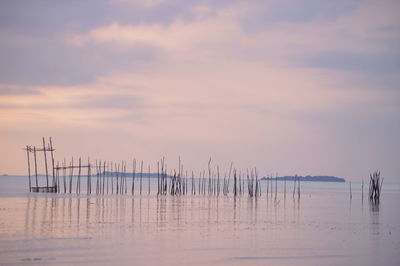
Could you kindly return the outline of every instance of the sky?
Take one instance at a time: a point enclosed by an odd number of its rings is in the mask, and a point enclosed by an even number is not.
[[[42,138],[52,136],[56,160],[79,157],[115,161],[138,159],[155,167],[157,161],[164,156],[169,167],[177,167],[179,155],[185,167],[196,172],[206,168],[209,158],[224,171],[233,163],[237,169],[256,167],[260,175],[333,175],[356,181],[367,178],[372,171],[379,169],[386,180],[400,180],[400,18],[400,1],[316,0],[275,1],[261,0],[147,0],[27,1],[1,0],[0,9],[0,174],[27,174],[26,154],[22,148],[27,145],[41,146]]]

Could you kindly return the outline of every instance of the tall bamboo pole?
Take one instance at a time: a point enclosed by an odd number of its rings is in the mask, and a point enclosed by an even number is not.
[[[35,169],[35,173],[36,185],[36,189],[38,186],[38,181],[37,166],[36,152],[36,148],[34,145],[34,155]]]
[[[150,179],[151,177],[150,174],[151,176],[150,171],[151,171],[150,168],[150,163],[148,166],[148,196],[150,193]]]
[[[66,185],[66,169],[67,167],[66,160],[64,157],[63,166],[63,180],[64,190],[64,194],[65,194],[67,190]]]
[[[143,168],[143,159],[141,162],[141,166],[140,181],[140,196],[142,193],[142,182]]]
[[[70,172],[70,178],[69,191],[70,195],[72,192],[72,186],[73,180],[72,182],[73,174],[73,156],[71,162],[70,167],[71,165]]]
[[[133,159],[133,163],[132,167],[133,171],[132,176],[132,186],[131,191],[132,189],[132,194],[134,194],[135,184],[135,180],[136,164],[136,159]]]
[[[46,186],[49,187],[48,180],[48,170],[47,163],[46,148],[45,143],[45,139],[43,136],[43,146],[44,158],[45,162],[46,178]]]
[[[76,191],[77,194],[80,194],[80,190],[81,174],[81,157],[79,157],[79,164],[78,177]]]
[[[52,140],[50,136],[50,150],[51,154],[52,166],[53,182],[53,186],[56,186],[55,172],[54,165],[54,158],[53,151]]]
[[[30,166],[30,159],[29,152],[29,148],[30,147],[26,146],[27,156],[28,169],[29,183],[29,192],[31,192],[31,181]]]

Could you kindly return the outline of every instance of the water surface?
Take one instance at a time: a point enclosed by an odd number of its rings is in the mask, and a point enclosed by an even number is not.
[[[25,178],[13,183],[2,180],[0,192],[0,264],[5,265],[43,265],[47,264],[84,265],[246,265],[400,265],[400,220],[397,206],[400,202],[398,186],[392,185],[382,197],[380,204],[372,204],[365,198],[361,200],[361,184],[353,184],[353,198],[349,198],[348,184],[302,183],[302,195],[299,199],[288,192],[285,198],[281,188],[276,198],[263,194],[260,198],[212,196],[165,196],[157,197],[153,191],[148,195],[108,195],[98,196],[26,193]]]

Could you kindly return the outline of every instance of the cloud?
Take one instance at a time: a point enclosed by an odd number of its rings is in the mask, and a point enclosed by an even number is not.
[[[365,53],[349,52],[329,51],[325,51],[305,57],[300,64],[307,67],[342,69],[340,70],[361,71],[376,75],[384,73],[400,73],[400,53],[397,52],[393,53]]]
[[[79,145],[82,127],[87,130],[87,140],[103,142],[94,132],[101,132],[102,137],[113,140],[115,151],[110,156],[121,156],[118,147],[152,158],[163,153],[174,155],[182,150],[194,164],[211,153],[248,164],[287,171],[310,170],[328,170],[359,175],[366,164],[382,163],[400,156],[396,140],[399,132],[398,48],[399,38],[396,28],[399,23],[396,2],[352,1],[348,2],[282,1],[176,1],[139,2],[90,2],[48,3],[41,11],[32,4],[7,3],[11,15],[0,16],[0,57],[0,83],[11,88],[27,88],[39,91],[41,95],[25,93],[11,95],[8,89],[0,98],[0,122],[10,138],[17,131],[37,132],[58,130],[66,144],[72,135]],[[391,157],[375,158],[377,147],[388,148]],[[313,153],[298,159],[298,154],[311,148]],[[363,157],[349,167],[351,159]],[[109,142],[103,146],[109,155]],[[89,147],[87,153],[98,151]]]
[[[72,46],[65,42],[65,39],[33,37],[12,33],[0,32],[3,41],[0,44],[0,56],[2,59],[0,65],[0,79],[2,83],[26,86],[49,85],[70,85],[86,83],[95,80],[98,76],[115,71],[138,68],[142,71],[147,68],[148,64],[159,56],[159,52],[153,47],[139,44],[132,47],[128,50],[123,50],[110,46],[106,44],[93,46],[89,45],[82,47]]]
[[[77,100],[75,104],[72,104],[71,108],[90,109],[123,109],[127,110],[138,109],[144,109],[145,105],[142,98],[137,96],[131,95],[114,94],[104,95],[97,95],[90,94],[86,95],[80,95]]]
[[[253,31],[263,30],[264,28],[268,28],[278,23],[304,23],[317,20],[322,21],[333,21],[339,18],[350,14],[359,6],[362,1],[358,0],[342,0],[338,1],[320,0],[300,0],[296,1],[285,0],[281,1],[250,1],[246,3],[249,14],[242,19],[244,24],[248,30]]]
[[[119,3],[130,4],[135,6],[144,7],[152,7],[157,6],[159,5],[168,2],[165,0],[114,0],[115,3]]]
[[[0,86],[0,96],[5,96],[14,95],[12,96],[21,95],[38,95],[42,93],[39,90],[35,89],[20,87],[14,87],[10,86],[4,87]]]

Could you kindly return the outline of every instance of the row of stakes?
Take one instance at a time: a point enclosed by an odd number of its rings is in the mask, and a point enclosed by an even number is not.
[[[147,195],[151,193],[150,182],[152,178],[157,178],[157,195],[184,195],[188,194],[197,195],[229,195],[231,190],[234,196],[247,194],[251,197],[258,197],[262,195],[260,179],[256,168],[244,171],[239,171],[233,167],[233,163],[230,164],[229,170],[221,179],[219,165],[212,169],[210,157],[207,169],[200,172],[196,178],[194,172],[185,170],[180,158],[178,164],[178,170],[168,168],[164,157],[157,162],[157,173],[151,173],[150,164],[145,172],[143,161],[140,161],[140,172],[137,166],[137,159],[132,159],[132,173],[127,173],[127,161],[118,163],[98,161],[91,165],[90,158],[85,165],[80,157],[75,165],[73,158],[68,164],[65,159],[62,163],[54,161],[54,150],[51,137],[47,146],[43,137],[43,146],[38,148],[34,146],[26,146],[30,192],[73,193],[79,194],[83,193],[92,194],[92,190],[96,194],[133,194],[137,193],[141,195],[147,191]],[[370,200],[379,201],[383,181],[380,177],[380,172],[376,171],[370,176],[369,195]],[[37,156],[38,152],[43,152],[46,177],[46,186],[39,186],[38,177]],[[277,199],[278,183],[278,175],[273,178],[271,174],[266,180],[266,194]],[[300,197],[300,179],[296,174],[293,184],[292,196]],[[30,153],[34,158],[34,169],[35,185],[32,184]],[[49,175],[47,153],[50,152],[52,174]],[[284,178],[284,197],[286,198],[287,191],[286,180]],[[86,183],[86,191],[81,191],[82,186]],[[352,198],[351,183],[350,181],[350,198]],[[144,180],[147,176],[147,189]],[[362,194],[364,190],[364,181],[362,187]],[[95,184],[95,190],[91,188]]]

